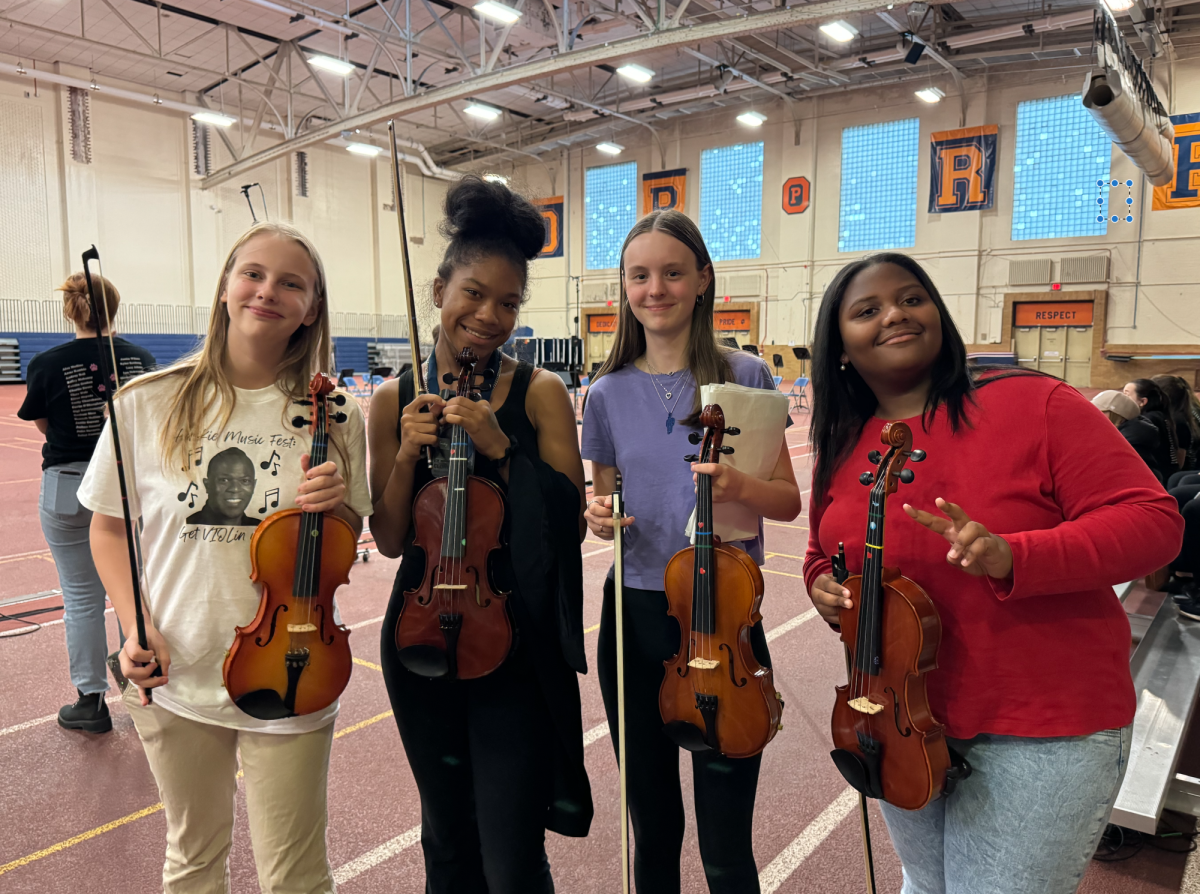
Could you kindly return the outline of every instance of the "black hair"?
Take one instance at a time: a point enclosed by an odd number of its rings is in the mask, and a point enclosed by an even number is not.
[[[813,335],[812,362],[813,409],[810,436],[815,458],[812,499],[821,502],[836,472],[855,447],[864,426],[876,410],[878,402],[874,393],[851,364],[840,370],[843,345],[840,329],[840,310],[849,284],[858,274],[880,264],[895,264],[913,275],[932,300],[942,321],[942,346],[932,366],[930,390],[923,413],[922,426],[927,430],[938,410],[945,408],[953,433],[969,422],[965,412],[975,389],[998,379],[1039,373],[1029,370],[989,366],[968,366],[965,344],[936,286],[918,262],[901,252],[880,252],[852,262],[840,270],[824,292]]]
[[[447,282],[456,268],[485,257],[500,256],[508,260],[520,274],[524,283],[528,282],[528,263],[541,252],[545,239],[545,224],[542,214],[531,202],[502,183],[487,181],[476,174],[468,174],[449,188],[444,203],[444,218],[438,230],[450,241],[436,273],[439,278]]]
[[[1153,411],[1158,411],[1168,418],[1172,416],[1167,397],[1162,388],[1153,380],[1149,378],[1140,378],[1131,381],[1135,388],[1136,393],[1139,399],[1146,399],[1146,404],[1141,409],[1142,414]]]

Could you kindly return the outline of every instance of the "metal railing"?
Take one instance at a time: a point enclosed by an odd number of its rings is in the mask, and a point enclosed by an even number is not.
[[[117,327],[119,331],[136,334],[173,334],[202,335],[207,332],[210,307],[125,302],[120,305]],[[62,301],[48,299],[0,299],[0,332],[71,333],[74,327],[62,315]],[[407,320],[400,315],[388,314],[344,313],[332,314],[332,333],[335,337],[406,338],[408,334]]]

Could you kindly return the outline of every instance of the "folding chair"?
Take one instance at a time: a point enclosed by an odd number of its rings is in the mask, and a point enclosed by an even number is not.
[[[777,390],[779,388],[782,382],[783,378],[782,376],[777,375],[773,376],[774,384]]]
[[[798,377],[793,383],[791,389],[785,395],[791,399],[791,408],[793,412],[806,411],[811,411],[807,401],[805,389],[809,382],[809,378],[805,377]]]

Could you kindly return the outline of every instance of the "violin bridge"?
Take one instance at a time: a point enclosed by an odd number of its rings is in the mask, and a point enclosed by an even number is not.
[[[872,715],[879,713],[884,709],[883,705],[876,704],[872,702],[866,697],[859,697],[850,700],[848,704],[850,708],[861,713]]]
[[[436,584],[432,589],[451,590],[467,590],[467,584]]]
[[[714,659],[700,658],[693,658],[688,663],[689,667],[705,670],[712,670],[720,667],[720,662]]]
[[[314,632],[318,629],[313,623],[305,623],[303,624],[288,624],[287,629],[289,633],[301,633]]]

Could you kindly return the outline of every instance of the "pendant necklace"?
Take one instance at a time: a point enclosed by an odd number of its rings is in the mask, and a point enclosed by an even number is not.
[[[643,358],[650,372],[655,392],[667,414],[666,423],[666,430],[669,436],[672,431],[676,421],[673,415],[673,407],[678,401],[680,394],[672,394],[676,388],[676,383],[672,383],[669,390],[658,382],[655,375],[663,375],[671,379],[681,371],[681,369],[669,374],[660,373],[649,363],[648,359]],[[684,382],[681,378],[678,385],[681,389]],[[670,407],[666,402],[671,401]]]

